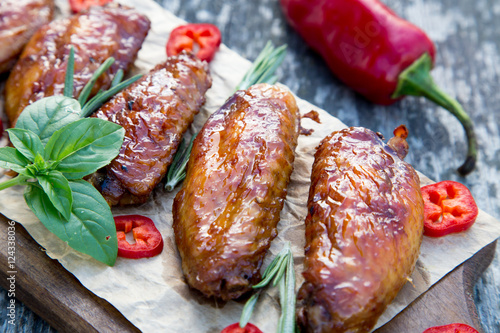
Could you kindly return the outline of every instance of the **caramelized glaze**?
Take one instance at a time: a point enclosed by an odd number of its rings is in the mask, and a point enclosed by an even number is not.
[[[350,128],[333,133],[323,140],[316,153],[312,173],[306,221],[306,240],[304,270],[303,274],[305,281],[299,290],[297,306],[298,322],[305,332],[369,332],[387,306],[391,302],[410,276],[418,257],[423,231],[423,205],[417,173],[410,165],[402,160],[406,152],[401,142],[406,136],[399,130],[394,132],[399,138],[394,148],[386,145],[376,133],[362,128]]]
[[[237,298],[249,290],[260,278],[259,270],[266,252],[277,233],[277,225],[284,202],[291,173],[299,126],[299,112],[294,98],[290,92],[279,87],[263,84],[253,86],[245,91],[238,91],[217,111],[210,117],[195,140],[188,166],[186,179],[174,201],[173,210],[175,238],[182,260],[183,271],[189,285],[199,290],[208,297],[217,297],[225,300]]]
[[[103,7],[92,7],[88,10],[67,18],[54,21],[41,27],[33,36],[26,46],[10,75],[6,84],[6,112],[13,127],[19,115],[26,106],[44,97],[63,94],[66,69],[70,47],[73,46],[75,51],[75,66],[73,96],[77,98],[98,67],[109,57],[115,57],[114,64],[97,81],[93,89],[92,94],[109,87],[114,76],[119,69],[126,70],[131,66],[149,30],[150,22],[145,16],[130,8],[114,4]]]
[[[110,205],[140,203],[146,201],[153,189],[162,179],[172,161],[181,139],[205,100],[205,92],[212,86],[206,62],[201,61],[191,54],[183,53],[178,56],[169,58],[163,63],[158,65],[138,81],[118,94],[110,101],[101,107],[93,116],[116,123],[125,128],[125,138],[119,154],[107,167],[103,174],[95,175],[91,181],[101,192]]]
[[[54,6],[53,0],[1,0],[0,11],[0,73],[10,70],[15,63],[17,58],[28,41],[38,28],[47,23],[53,18]]]

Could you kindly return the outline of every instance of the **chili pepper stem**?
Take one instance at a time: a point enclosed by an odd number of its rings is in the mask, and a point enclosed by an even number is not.
[[[446,109],[458,119],[464,128],[468,142],[468,148],[465,162],[458,168],[458,172],[463,175],[470,173],[474,169],[477,158],[477,141],[472,120],[459,103],[440,89],[435,83],[430,73],[432,66],[432,61],[430,55],[425,53],[404,71],[400,74],[397,88],[392,97],[397,98],[408,95],[419,96],[425,97],[440,106]]]

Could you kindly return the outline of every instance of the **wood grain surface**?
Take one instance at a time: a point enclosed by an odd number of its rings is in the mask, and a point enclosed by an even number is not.
[[[382,0],[398,14],[423,28],[436,43],[438,53],[433,75],[438,85],[461,102],[474,121],[480,149],[477,169],[467,177],[460,177],[455,171],[462,161],[466,150],[464,133],[459,123],[445,111],[422,99],[409,97],[389,107],[376,106],[358,96],[334,77],[323,62],[287,24],[280,9],[278,0],[214,0],[210,1],[192,0],[157,0],[161,5],[189,22],[207,22],[215,24],[221,29],[224,44],[252,61],[269,39],[277,45],[288,44],[288,54],[278,73],[281,81],[300,97],[324,109],[350,126],[364,126],[389,136],[398,124],[406,124],[410,132],[409,142],[410,152],[407,159],[415,168],[434,180],[453,180],[461,182],[470,188],[480,208],[500,220],[500,1],[493,0]],[[405,324],[431,319],[437,323],[447,318],[443,313],[448,309],[455,311],[452,301],[461,299],[460,311],[454,313],[454,320],[463,319],[477,327],[478,323],[474,311],[476,307],[484,332],[500,333],[500,250],[490,246],[450,274],[411,305],[416,311],[408,315],[404,312],[379,331],[384,332],[411,332]],[[27,291],[20,298],[62,332],[66,328],[60,322],[72,317],[67,313],[57,313],[61,304],[39,303],[47,294],[37,297]],[[53,328],[18,303],[19,326],[12,328],[3,321],[0,330],[11,332],[20,331],[53,332]],[[3,289],[0,293],[2,321],[5,317],[5,305],[9,300]],[[99,314],[92,311],[89,320],[97,320],[96,316],[109,314],[113,311],[105,307]],[[78,298],[65,301],[74,306],[81,295],[78,291],[71,291]],[[70,310],[77,317],[86,313]],[[66,276],[59,281],[73,281]],[[26,268],[28,274],[32,270],[43,268]],[[96,305],[86,305],[90,311]],[[57,267],[58,263],[48,259]],[[54,289],[65,287],[54,285]],[[5,286],[4,275],[1,284]]]

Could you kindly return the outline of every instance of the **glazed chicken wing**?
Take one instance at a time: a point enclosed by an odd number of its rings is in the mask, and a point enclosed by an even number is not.
[[[304,270],[303,274],[305,281],[298,292],[297,319],[304,332],[369,332],[387,306],[395,297],[413,271],[419,253],[423,230],[423,206],[418,175],[412,167],[402,160],[407,153],[406,128],[398,128],[387,146],[375,132],[361,128],[349,128],[333,133],[323,140],[316,153],[312,173],[306,221],[306,240]]]
[[[125,138],[119,154],[104,171],[93,176],[91,182],[99,190],[110,205],[142,203],[147,200],[154,187],[160,182],[172,161],[181,139],[205,100],[204,95],[211,85],[207,64],[187,53],[168,58],[166,62],[157,66],[141,79],[117,95],[92,116],[120,124],[126,131]]]
[[[53,0],[1,0],[0,7],[0,74],[9,71],[15,63],[17,58],[28,41],[38,28],[52,20],[54,9],[54,5]]]
[[[70,17],[54,21],[40,28],[31,39],[25,48],[9,77],[6,86],[6,112],[13,127],[19,115],[26,106],[46,96],[62,95],[64,87],[64,82],[70,46],[74,47],[75,52],[74,97],[78,97],[85,85],[99,66],[109,57],[114,57],[116,61],[105,74],[100,77],[93,89],[92,94],[109,87],[114,76],[119,69],[127,70],[133,62],[146,36],[150,26],[150,21],[145,16],[130,8],[114,4],[104,7],[95,7]]]
[[[180,191],[175,198],[173,208],[173,225],[177,244],[182,260],[182,269],[189,285],[207,296],[221,298],[225,300],[237,298],[248,291],[260,278],[260,268],[266,252],[277,233],[277,225],[279,221],[292,171],[299,126],[299,112],[294,98],[290,92],[280,87],[262,84],[253,86],[245,91],[238,91],[217,111],[211,116],[195,139],[188,166],[186,179]]]

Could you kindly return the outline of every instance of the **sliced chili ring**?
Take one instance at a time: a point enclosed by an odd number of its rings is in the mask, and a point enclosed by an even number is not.
[[[478,214],[478,208],[470,192],[466,186],[460,183],[452,181],[444,181],[425,186],[421,188],[424,205],[424,233],[426,236],[437,237],[466,230],[472,226],[475,221]]]
[[[123,215],[114,217],[117,232],[118,246],[118,256],[126,258],[136,259],[156,256],[162,252],[163,248],[163,239],[161,234],[151,219],[141,215]],[[126,233],[130,232],[131,230],[136,243],[130,244],[126,238]]]
[[[71,9],[73,13],[77,13],[83,10],[85,10],[91,7],[92,6],[101,6],[108,3],[112,1],[113,0],[69,0],[69,2]]]
[[[452,323],[454,324],[450,324],[441,326],[437,326],[426,329],[423,333],[479,333],[477,330],[470,326],[465,324],[459,323]]]
[[[262,333],[262,331],[254,325],[250,323],[248,323],[244,328],[240,328],[239,323],[235,323],[228,326],[221,331],[221,333]]]
[[[216,25],[205,23],[193,23],[180,26],[174,29],[171,33],[166,46],[167,56],[175,56],[185,50],[191,52],[195,51],[198,58],[205,61],[210,62],[213,58],[221,43],[221,34]],[[195,50],[196,46],[199,50]]]

